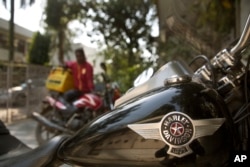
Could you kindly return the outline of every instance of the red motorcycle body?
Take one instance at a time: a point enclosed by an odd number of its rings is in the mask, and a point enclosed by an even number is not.
[[[72,103],[75,107],[80,109],[81,108],[86,108],[90,109],[94,111],[100,109],[102,107],[103,103],[103,99],[99,96],[95,94],[89,93],[83,95]],[[55,107],[60,110],[67,110],[67,107],[62,101],[54,99],[53,97],[49,96],[47,96],[45,101],[47,101],[51,106]]]
[[[74,103],[72,104],[78,108],[86,108],[86,107],[91,109],[94,110],[98,110],[103,105],[103,101],[101,97],[95,94],[89,93],[82,95],[80,98],[73,102]]]

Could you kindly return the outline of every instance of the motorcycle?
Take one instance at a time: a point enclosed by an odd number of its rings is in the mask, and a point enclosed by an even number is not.
[[[73,135],[75,131],[76,131],[85,124],[90,121],[97,116],[105,112],[110,111],[113,107],[114,100],[119,97],[119,90],[118,86],[108,82],[102,82],[104,83],[99,83],[95,86],[102,84],[102,88],[97,90],[92,93],[88,93],[84,94],[78,98],[75,98],[72,103],[68,103],[63,96],[64,91],[57,92],[61,89],[60,88],[48,87],[58,91],[51,91],[51,94],[45,97],[42,110],[40,113],[36,112],[32,113],[33,118],[38,121],[38,124],[35,131],[35,135],[38,143],[40,145],[44,143],[55,136],[63,133]],[[59,70],[59,73],[66,73],[66,69],[62,70],[60,69],[56,69]],[[52,69],[52,73],[56,73],[54,68]],[[67,81],[72,79],[67,77]],[[53,84],[56,81],[52,80]],[[49,82],[51,82],[48,78]]]
[[[182,62],[178,61],[170,61],[162,67],[147,81],[131,89],[116,101],[113,110],[93,120],[85,125],[76,133],[72,136],[62,138],[58,136],[61,140],[52,149],[45,144],[41,147],[56,150],[48,153],[42,161],[35,161],[44,155],[40,147],[30,152],[1,161],[0,166],[20,166],[24,165],[29,166],[52,166],[54,161],[83,166],[178,166],[208,166],[217,167],[243,165],[247,166],[249,160],[247,159],[249,148],[249,114],[248,110],[249,106],[249,76],[248,78],[250,59],[249,55],[246,63],[242,62],[244,56],[247,52],[250,40],[250,16],[249,16],[242,34],[236,44],[230,46],[222,50],[210,60],[203,56],[199,56],[195,59],[203,59],[207,62],[194,72],[189,66]],[[245,161],[238,161],[237,157],[244,155]],[[31,156],[33,152],[35,156]]]

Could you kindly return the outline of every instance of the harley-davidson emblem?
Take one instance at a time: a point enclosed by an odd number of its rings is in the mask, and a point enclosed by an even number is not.
[[[187,115],[184,113],[175,111],[169,113],[164,116],[160,122],[156,123],[136,124],[132,124],[128,125],[128,127],[146,139],[154,139],[161,140],[166,143],[169,147],[167,153],[178,157],[182,157],[189,154],[193,152],[189,145],[194,139],[204,136],[212,135],[223,123],[225,120],[225,118],[213,118],[209,119],[193,120]]]
[[[180,146],[185,144],[189,142],[193,136],[194,132],[194,128],[192,124],[191,119],[183,114],[177,113],[169,113],[171,114],[167,114],[162,120],[161,127],[161,134],[163,138],[167,143],[171,145]]]

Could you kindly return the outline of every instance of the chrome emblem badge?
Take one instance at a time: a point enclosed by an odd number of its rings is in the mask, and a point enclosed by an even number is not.
[[[179,146],[187,144],[193,138],[194,132],[194,128],[192,124],[191,119],[183,114],[177,113],[172,113],[168,114],[162,119],[161,124],[161,135],[167,144],[172,145]]]
[[[191,153],[192,153],[192,149],[188,145],[195,139],[204,136],[211,135],[222,125],[225,120],[224,118],[217,118],[197,120],[192,120],[189,116],[184,113],[174,111],[167,114],[162,118],[160,122],[156,123],[136,124],[132,124],[128,125],[128,127],[146,139],[154,139],[161,140],[166,143],[169,147],[167,153],[174,156],[178,157],[182,157]]]

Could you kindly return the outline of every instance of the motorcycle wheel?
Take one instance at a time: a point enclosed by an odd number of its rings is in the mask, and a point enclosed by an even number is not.
[[[36,129],[35,128],[35,133],[36,139],[39,145],[41,145],[49,140],[54,137],[60,134],[60,132],[54,129],[50,128],[47,127],[39,123],[38,122]],[[53,116],[53,108],[49,106],[47,107],[46,107],[42,110],[41,115],[42,115],[46,118],[51,121]]]

